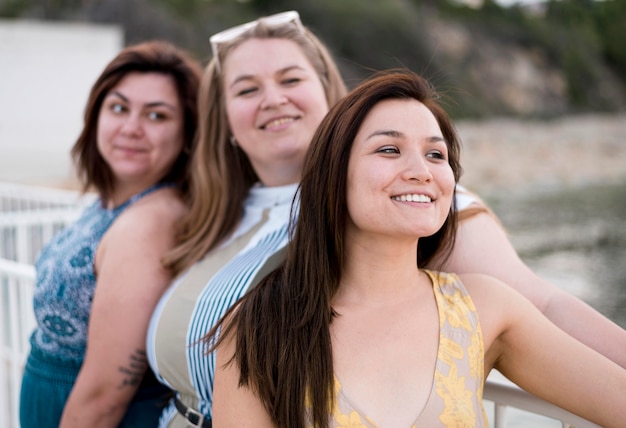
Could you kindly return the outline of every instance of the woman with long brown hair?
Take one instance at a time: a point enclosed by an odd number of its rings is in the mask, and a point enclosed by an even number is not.
[[[453,247],[457,212],[453,205],[456,183],[460,177],[459,140],[431,85],[416,74],[401,70],[379,74],[359,86],[330,110],[313,138],[300,185],[298,204],[294,207],[295,229],[284,263],[239,301],[207,336],[211,345],[218,333],[213,415],[216,427],[303,427],[357,426],[367,428],[489,426],[482,405],[483,382],[493,367],[533,394],[606,427],[620,427],[626,419],[626,371],[557,328],[526,299],[494,278],[481,274],[455,274],[421,268],[435,255],[444,261]]]

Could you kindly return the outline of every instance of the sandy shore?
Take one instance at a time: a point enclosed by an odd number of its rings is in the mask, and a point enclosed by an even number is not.
[[[626,113],[610,115],[589,115],[573,116],[547,121],[524,121],[509,119],[497,119],[481,122],[457,122],[457,128],[463,141],[462,164],[465,170],[461,183],[485,196],[492,194],[545,191],[566,187],[582,187],[588,184],[626,182]]]

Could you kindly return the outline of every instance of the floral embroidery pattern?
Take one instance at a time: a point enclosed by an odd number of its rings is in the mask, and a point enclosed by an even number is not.
[[[361,422],[361,418],[357,411],[352,410],[349,414],[342,414],[340,413],[335,416],[336,423],[335,428],[369,428]]]
[[[444,411],[439,417],[444,426],[449,427],[475,427],[476,420],[472,400],[472,392],[466,388],[465,381],[465,377],[458,375],[458,371],[455,365],[452,365],[447,376],[442,375],[438,370],[435,374],[437,394],[444,400]]]
[[[484,366],[483,362],[484,350],[482,338],[481,334],[476,334],[471,336],[471,343],[468,349],[468,353],[470,366],[470,374],[473,378],[482,379],[484,372]],[[481,391],[482,389],[482,382],[481,384]]]
[[[442,360],[447,364],[451,366],[457,363],[454,361],[463,359],[464,355],[463,347],[449,338],[445,337],[440,338],[440,349],[438,358]]]
[[[468,299],[471,303],[469,296],[462,296],[459,290],[456,290],[454,295],[444,295],[444,297],[448,311],[447,310],[445,319],[441,318],[442,322],[448,321],[452,327],[460,327],[468,331],[472,330],[472,324],[468,318],[468,312],[471,310],[468,304]]]

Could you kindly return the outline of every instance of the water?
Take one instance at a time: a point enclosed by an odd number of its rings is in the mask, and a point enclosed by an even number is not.
[[[620,183],[557,191],[537,195],[505,196],[490,199],[489,203],[501,219],[521,257],[534,271],[563,289],[577,296],[620,326],[626,329],[626,183]]]

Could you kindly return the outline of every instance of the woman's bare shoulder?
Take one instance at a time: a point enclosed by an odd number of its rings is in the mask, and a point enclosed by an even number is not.
[[[177,225],[186,213],[186,207],[177,190],[173,188],[164,188],[153,192],[145,196],[133,204],[121,214],[112,226],[108,234],[116,236],[126,240],[131,237],[138,238],[144,238],[149,241],[154,239],[155,235],[163,236],[173,234]]]

